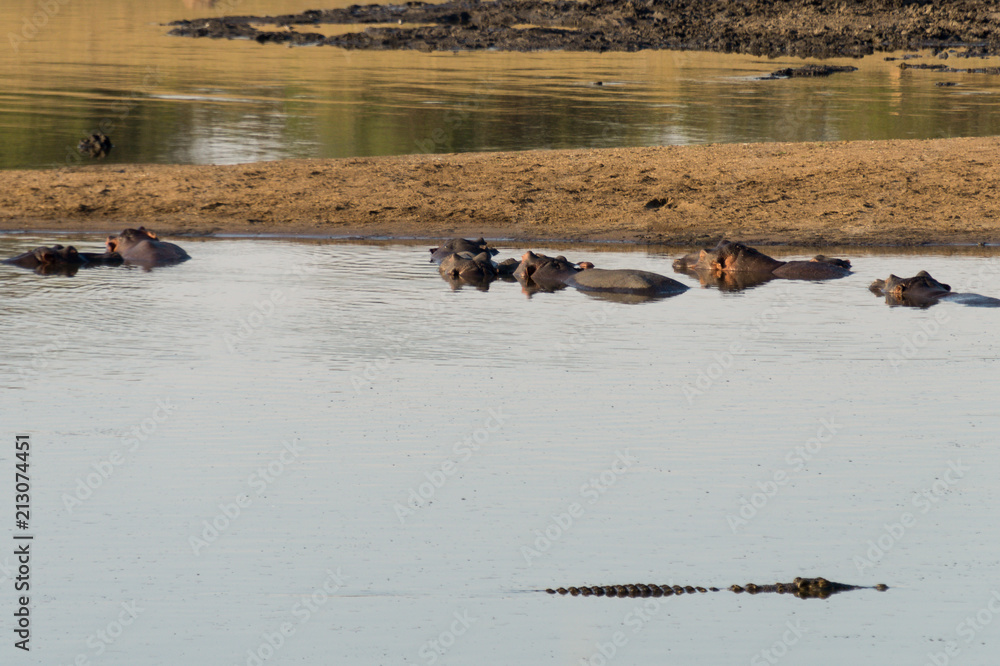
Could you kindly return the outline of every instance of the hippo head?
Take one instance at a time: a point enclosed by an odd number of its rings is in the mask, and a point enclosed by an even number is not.
[[[446,241],[441,246],[434,248],[430,248],[431,258],[431,263],[439,263],[452,254],[466,252],[476,255],[485,252],[492,256],[498,254],[498,250],[489,246],[488,242],[481,237],[471,241],[461,238],[457,238]]]
[[[783,263],[764,254],[755,249],[738,242],[726,242],[721,244],[713,251],[716,256],[714,262],[718,269],[727,272],[751,272],[770,273]]]
[[[529,250],[522,255],[521,260],[515,275],[520,279],[525,279],[530,278],[539,267],[552,259],[544,255],[535,253]]]
[[[3,261],[5,263],[31,269],[40,274],[56,274],[73,275],[81,265],[88,263],[88,259],[71,246],[54,245],[50,247],[39,247]]]
[[[56,245],[49,247],[39,247],[32,251],[33,254],[39,265],[45,266],[64,265],[77,265],[85,262],[83,261],[75,247],[71,246],[67,247],[60,245]]]
[[[137,229],[128,228],[124,230],[117,236],[108,236],[106,243],[108,253],[123,253],[141,242],[151,240],[157,240],[156,234],[147,230],[142,226]]]
[[[916,276],[908,278],[900,278],[891,274],[887,280],[877,280],[868,288],[877,295],[884,296],[890,305],[904,305],[926,307],[935,304],[938,299],[951,293],[950,285],[942,283],[936,280],[926,271],[920,271]]]
[[[900,299],[907,297],[938,297],[946,294],[951,291],[950,285],[938,282],[927,271],[920,271],[916,276],[909,278],[900,278],[892,274],[885,282],[882,291],[887,294]]]

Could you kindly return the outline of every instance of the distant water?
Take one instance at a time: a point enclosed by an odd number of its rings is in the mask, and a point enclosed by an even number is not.
[[[116,144],[107,162],[197,164],[250,162],[295,157],[336,157],[422,153],[772,141],[829,141],[1000,135],[1000,77],[898,70],[898,62],[884,62],[884,55],[833,61],[858,66],[861,71],[817,79],[758,81],[759,76],[807,61],[686,52],[595,53],[469,53],[351,52],[329,48],[285,48],[248,42],[168,37],[164,24],[175,19],[234,14],[279,14],[318,8],[312,0],[135,3],[126,0],[54,1],[55,14],[36,16],[36,0],[7,0],[0,5],[0,24],[5,26],[0,63],[5,76],[0,98],[0,168],[45,167],[77,163],[76,143],[102,127]],[[957,67],[983,66],[984,61],[947,60]],[[938,81],[957,81],[957,87],[936,87]],[[351,4],[348,0],[331,0],[326,6]]]
[[[59,278],[0,265],[0,307],[2,311],[0,493],[11,510],[14,434],[30,434],[33,445],[33,645],[28,656],[0,647],[11,663],[190,664],[555,664],[768,663],[764,651],[784,664],[927,663],[953,641],[963,664],[989,664],[995,655],[1000,521],[997,311],[942,304],[926,310],[889,307],[865,289],[873,278],[927,271],[957,287],[1000,296],[1000,262],[986,253],[853,255],[855,275],[825,284],[778,281],[736,294],[693,286],[681,296],[635,306],[604,302],[572,290],[526,297],[515,282],[453,291],[427,261],[426,245],[187,239],[192,261],[164,270],[98,268]],[[657,600],[551,597],[532,589],[586,584],[647,583],[717,586],[784,581],[802,575],[892,588],[843,594],[825,601],[723,593]],[[612,267],[635,267],[669,274],[675,251],[610,251],[538,247]],[[0,235],[0,257],[52,239]],[[7,572],[1,601],[10,616],[14,596]],[[70,235],[61,241],[89,248],[97,239]],[[502,256],[519,255],[524,247],[504,246]]]

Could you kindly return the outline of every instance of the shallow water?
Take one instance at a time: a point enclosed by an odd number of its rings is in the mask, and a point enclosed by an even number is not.
[[[312,0],[254,0],[190,9],[176,0],[141,4],[126,0],[52,1],[57,10],[37,30],[23,27],[39,8],[36,0],[8,0],[0,5],[0,25],[9,26],[0,49],[0,70],[6,75],[0,97],[0,168],[44,167],[78,163],[77,141],[102,128],[116,144],[107,162],[200,164],[248,162],[295,157],[332,157],[525,149],[641,146],[730,142],[860,140],[1000,135],[1000,77],[901,70],[881,54],[861,60],[839,59],[831,62],[857,65],[861,71],[812,80],[756,81],[756,77],[807,61],[705,53],[645,52],[628,54],[352,52],[330,48],[285,48],[248,42],[168,37],[164,24],[172,20],[229,14],[268,15],[317,8]],[[949,59],[953,67],[997,66],[998,61]],[[330,0],[325,6],[349,5],[349,0]],[[937,87],[939,81],[957,81],[957,87]]]
[[[427,261],[426,245],[240,240],[183,240],[193,259],[177,267],[153,270],[99,268],[60,278],[0,265],[4,442],[0,465],[13,467],[14,434],[32,435],[34,635],[29,663],[177,664],[316,663],[462,663],[599,664],[613,648],[613,663],[769,663],[762,650],[788,664],[923,663],[954,640],[963,664],[989,664],[996,652],[999,587],[997,357],[997,311],[943,303],[927,310],[888,307],[865,288],[874,278],[927,271],[956,288],[1000,296],[1000,261],[981,252],[853,255],[855,275],[825,284],[776,281],[738,294],[694,287],[680,296],[638,305],[610,304],[571,290],[525,297],[516,282],[452,291]],[[820,600],[724,593],[654,600],[553,597],[529,590],[559,586],[645,582],[707,586],[784,581],[802,575],[858,584],[887,583],[889,592],[862,590]],[[540,247],[599,264],[670,273],[672,250],[614,252]],[[0,235],[0,255],[8,256],[52,239]],[[61,240],[89,249],[95,238],[70,236]],[[3,473],[0,496],[12,498],[11,474]],[[0,588],[7,610],[15,596],[8,582]],[[506,257],[526,248],[500,244]],[[408,508],[410,492],[427,498]]]

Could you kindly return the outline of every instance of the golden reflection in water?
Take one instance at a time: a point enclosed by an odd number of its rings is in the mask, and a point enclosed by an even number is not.
[[[741,141],[790,141],[999,134],[1000,115],[991,113],[1000,78],[966,75],[967,88],[988,94],[964,97],[964,107],[926,71],[899,72],[898,62],[885,62],[884,53],[860,60],[838,59],[829,62],[856,65],[860,71],[812,80],[758,81],[760,75],[808,61],[695,52],[581,53],[468,53],[356,52],[327,47],[287,48],[244,41],[182,39],[168,36],[167,21],[235,12],[228,0],[208,7],[199,2],[137,3],[125,0],[65,3],[27,38],[19,35],[16,48],[0,48],[0,70],[8,74],[0,104],[1,167],[64,164],[79,139],[112,122],[115,150],[107,161],[218,163],[299,157],[324,157],[533,148],[613,147]],[[274,15],[316,8],[313,0],[244,0],[235,14]],[[18,27],[38,10],[34,0],[11,0],[0,5],[0,21]],[[360,27],[320,26],[325,35]],[[324,4],[348,6],[353,0],[337,0]]]

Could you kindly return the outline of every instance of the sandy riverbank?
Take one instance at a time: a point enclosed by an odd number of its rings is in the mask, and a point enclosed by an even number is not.
[[[830,245],[904,245],[1000,242],[1000,171],[996,166],[1000,137],[913,141],[785,144],[781,143],[620,149],[540,151],[269,162],[230,166],[101,165],[54,170],[0,171],[0,229],[111,231],[142,224],[163,234],[272,233],[332,236],[441,238],[464,235],[531,240],[617,240],[684,245],[710,243],[723,237],[761,244]]]

